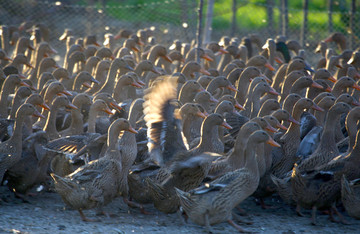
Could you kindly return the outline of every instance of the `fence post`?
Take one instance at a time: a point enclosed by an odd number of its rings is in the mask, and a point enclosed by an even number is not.
[[[286,36],[287,38],[288,30],[288,0],[281,0],[281,7],[282,23],[282,35]]]
[[[328,29],[329,33],[332,33],[333,31],[333,22],[332,18],[333,8],[333,0],[328,0]]]
[[[354,20],[356,12],[356,0],[352,0],[351,3],[350,20],[350,33],[351,31],[350,35],[349,48],[352,49],[354,44],[355,28]]]
[[[204,30],[204,43],[207,43],[211,41],[212,25],[213,14],[214,4],[215,0],[208,0],[207,10],[206,17],[205,25]]]
[[[230,36],[232,36],[233,37],[235,33],[236,29],[236,20],[237,4],[237,0],[233,0],[232,3],[232,16],[231,29]]]
[[[266,1],[267,7],[267,18],[268,34],[269,32],[270,36],[273,36],[274,35],[273,18],[273,10],[274,0],[268,0]]]
[[[202,45],[202,34],[201,36],[202,28],[202,19],[203,5],[203,1],[205,0],[200,0],[199,4],[198,13],[198,18],[197,33],[197,42],[196,44],[199,49]],[[200,65],[200,61],[199,50],[197,50],[196,55],[196,60]]]
[[[303,3],[303,21],[301,31],[301,44],[304,49],[306,42],[306,38],[308,22],[308,0],[304,0]]]

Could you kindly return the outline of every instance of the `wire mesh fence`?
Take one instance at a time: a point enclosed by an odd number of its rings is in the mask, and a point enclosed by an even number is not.
[[[197,13],[198,1],[188,0],[149,0],[145,1],[137,0],[80,0],[76,1],[64,0],[57,1],[53,0],[46,1],[38,0],[0,0],[0,25],[18,25],[24,21],[42,22],[51,29],[50,39],[52,46],[60,51],[64,50],[64,44],[58,40],[65,28],[71,28],[77,38],[89,34],[95,34],[100,42],[104,40],[104,34],[109,33],[115,34],[122,28],[132,29],[135,33],[138,29],[151,28],[158,43],[170,44],[175,39],[179,39],[184,42],[189,42],[196,37]],[[256,33],[261,35],[265,42],[265,38],[286,33],[287,38],[299,40],[303,24],[304,14],[303,10],[292,8],[287,8],[288,14],[287,31],[284,32],[282,25],[284,24],[281,5],[275,1],[265,1],[272,4],[258,3],[253,1],[239,0],[235,1],[236,5],[224,4],[225,1],[215,1],[215,5],[212,22],[212,40],[217,40],[223,35],[235,36],[240,38],[251,33]],[[360,33],[359,24],[355,23],[350,28],[350,7],[345,7],[343,11],[329,12],[325,7],[322,11],[307,10],[308,19],[304,37],[304,45],[308,50],[313,50],[319,41],[327,37],[330,32],[340,31],[346,34],[348,38],[353,40],[353,48],[359,47],[360,43],[359,37]],[[355,12],[353,22],[359,22],[359,12]],[[205,12],[209,1],[205,1]],[[236,16],[232,17],[235,8]],[[330,15],[332,20],[328,21]],[[231,19],[236,19],[232,23]]]

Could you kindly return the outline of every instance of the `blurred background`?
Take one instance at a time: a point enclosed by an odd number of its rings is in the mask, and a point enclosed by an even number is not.
[[[52,30],[50,37],[51,43],[55,48],[65,45],[57,40],[67,27],[73,29],[75,35],[80,37],[89,34],[96,34],[99,41],[103,41],[105,32],[115,34],[121,29],[131,29],[135,31],[144,28],[151,28],[154,32],[158,43],[171,44],[175,38],[188,43],[195,38],[197,25],[199,0],[63,0],[59,1],[51,0],[47,1],[37,0],[0,0],[0,24],[11,25],[19,25],[24,21],[41,22],[49,26]],[[346,34],[352,48],[360,47],[360,4],[354,0],[243,0],[204,0],[203,15],[204,41],[218,40],[224,35],[242,37],[252,33],[260,34],[264,39],[281,34],[286,36],[290,39],[296,39],[306,48],[313,50],[319,41],[326,38],[332,32],[342,32]]]

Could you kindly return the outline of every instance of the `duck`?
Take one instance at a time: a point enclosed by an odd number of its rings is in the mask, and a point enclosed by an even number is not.
[[[36,109],[32,104],[26,103],[19,107],[15,117],[14,131],[12,136],[7,140],[0,143],[1,158],[0,159],[1,164],[0,171],[0,181],[2,181],[6,170],[10,168],[14,165],[20,160],[22,151],[22,128],[24,121],[24,119],[28,116],[34,115],[41,118],[44,118]]]
[[[264,131],[256,131],[250,136],[247,147],[246,154],[246,163],[244,167],[227,173],[221,177],[196,189],[186,192],[176,188],[177,197],[179,197],[181,206],[189,218],[194,222],[199,225],[205,226],[208,232],[212,231],[210,225],[211,225],[227,221],[239,231],[243,232],[246,231],[232,221],[232,209],[252,194],[256,189],[259,182],[259,175],[255,153],[255,148],[258,143],[270,141],[273,144],[278,146],[278,144],[271,140],[268,134]]]
[[[343,175],[341,183],[341,200],[344,207],[346,211],[349,215],[350,216],[357,219],[360,219],[360,212],[358,208],[359,202],[359,179],[355,179],[351,181],[348,181],[344,175]]]
[[[123,191],[125,184],[124,178],[118,176],[123,174],[123,170],[121,161],[123,157],[126,157],[127,155],[116,149],[116,145],[117,139],[121,131],[129,131],[133,133],[137,133],[127,120],[121,118],[114,121],[109,128],[108,133],[107,146],[107,150],[104,157],[90,162],[65,177],[61,177],[53,173],[51,175],[54,181],[55,189],[65,203],[78,211],[83,221],[95,221],[86,217],[83,212],[84,209],[100,208],[107,204],[124,191]]]

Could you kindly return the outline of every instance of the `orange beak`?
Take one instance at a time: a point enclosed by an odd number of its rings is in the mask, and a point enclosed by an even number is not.
[[[290,116],[288,120],[288,121],[297,125],[300,125],[300,123],[291,116]]]
[[[70,103],[67,105],[65,106],[71,109],[77,110],[78,109],[74,104]]]
[[[132,50],[134,50],[136,52],[140,52],[140,49],[138,47],[134,46],[133,48],[132,46]]]
[[[8,61],[13,61],[10,57],[6,56],[3,58],[3,60]]]
[[[131,125],[127,131],[131,132],[132,133],[136,134],[139,132],[137,131],[136,131]]]
[[[35,117],[36,117],[40,118],[45,119],[45,116],[44,116],[39,112],[36,110],[35,111],[32,115]]]
[[[110,57],[111,60],[114,60],[115,58],[114,54],[113,56],[112,54]]]
[[[277,132],[277,130],[271,126],[269,124],[266,128],[265,126],[265,130],[266,130],[273,133]]]
[[[30,85],[26,83],[23,81],[20,82],[20,86],[22,86],[29,87],[30,89]]]
[[[84,82],[82,85],[88,88],[91,88],[91,84],[87,82]]]
[[[331,76],[327,79],[330,81],[334,83],[336,83],[337,80],[332,76]]]
[[[206,118],[206,116],[203,112],[199,111],[196,113],[196,116],[203,118]]]
[[[311,85],[311,87],[318,88],[319,89],[323,89],[324,87],[319,84],[315,82],[314,81]]]
[[[147,85],[143,82],[139,80],[136,82],[142,86],[143,86]]]
[[[287,131],[287,128],[283,125],[279,123],[277,123],[276,127],[281,129]]]
[[[314,103],[312,107],[310,107],[314,110],[322,112],[325,110],[323,109]]]
[[[30,68],[34,68],[34,66],[29,63],[26,63],[25,65]]]
[[[113,113],[110,108],[106,107],[107,108],[103,109],[104,112],[110,115],[114,114]]]
[[[72,95],[69,91],[65,90],[64,90],[59,93],[64,94],[68,96],[72,96]]]
[[[47,104],[43,103],[44,104],[39,104],[39,106],[46,110],[50,110],[50,108]]]
[[[356,84],[355,84],[351,87],[357,90],[360,90],[360,86]]]
[[[271,86],[270,89],[269,93],[275,95],[277,95],[278,97],[279,93],[275,91],[275,88],[274,90]]]
[[[116,110],[120,111],[124,108],[121,107],[117,104],[113,102],[110,102],[109,104],[111,108],[115,109]]]
[[[163,55],[165,56],[160,56],[163,58],[167,61],[171,63],[173,62],[171,58],[167,55]]]
[[[205,75],[211,76],[209,75],[211,75],[208,71],[203,68],[201,68],[199,72]]]
[[[226,87],[226,88],[232,91],[237,92],[238,91],[233,85],[229,85],[227,86]]]
[[[233,128],[228,124],[228,123],[224,121],[221,125],[223,127],[230,130],[231,129]]]
[[[265,63],[267,64],[263,65],[271,71],[275,71],[276,69],[269,63]]]
[[[227,54],[230,52],[224,49],[225,48],[220,48],[219,51],[221,54]]]
[[[237,102],[235,104],[235,108],[239,110],[243,110],[246,109]]]
[[[283,64],[284,63],[279,57],[275,57],[275,61],[279,64]]]
[[[32,50],[36,50],[35,49],[31,44],[30,46],[29,44],[28,49]]]
[[[328,87],[324,90],[327,92],[332,92],[332,89],[329,87]]]
[[[131,83],[131,86],[138,88],[142,88],[142,87],[139,83],[135,82]]]
[[[97,42],[94,42],[94,45],[98,47],[102,46]]]
[[[202,56],[200,57],[206,60],[211,62],[214,61],[209,55],[205,54]]]
[[[267,141],[266,142],[266,143],[274,147],[281,147],[279,146],[281,145],[276,142],[271,138]]]

